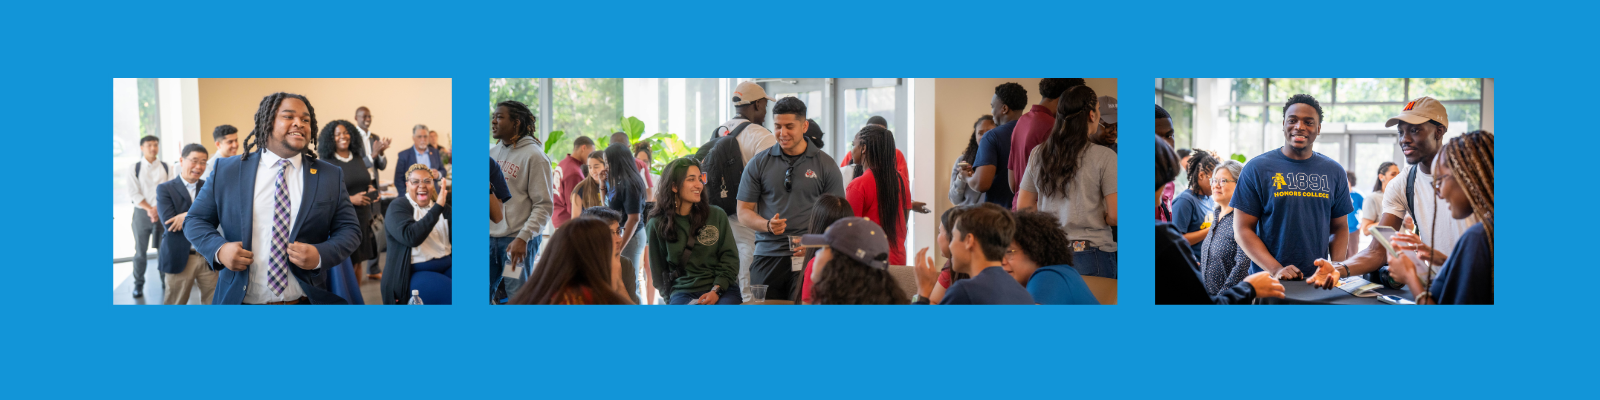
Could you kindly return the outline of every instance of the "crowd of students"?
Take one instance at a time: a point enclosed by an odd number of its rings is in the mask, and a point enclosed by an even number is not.
[[[1284,107],[1283,132],[1285,144],[1241,164],[1200,149],[1183,156],[1174,150],[1171,116],[1156,106],[1157,304],[1240,304],[1267,297],[1285,297],[1282,280],[1301,280],[1318,289],[1335,289],[1344,278],[1355,276],[1396,289],[1407,288],[1418,304],[1493,304],[1493,133],[1474,131],[1444,140],[1450,122],[1443,104],[1428,96],[1411,101],[1385,125],[1397,128],[1399,145],[1409,169],[1387,161],[1378,168],[1373,192],[1364,197],[1354,192],[1356,174],[1313,150],[1323,122],[1323,109],[1314,97],[1302,94],[1290,97]],[[1390,239],[1397,252],[1389,252],[1376,236],[1363,250],[1353,244],[1373,226],[1384,226],[1399,231]],[[1175,197],[1176,177],[1186,169],[1187,183]]]
[[[656,177],[648,174],[648,143],[629,144],[625,135],[611,137],[608,149],[596,149],[592,138],[575,137],[572,152],[560,162],[559,184],[548,183],[552,175],[531,131],[534,120],[525,105],[512,101],[498,104],[493,124],[498,142],[491,150],[496,168],[509,183],[509,196],[491,195],[491,252],[491,303],[523,304],[743,304],[761,291],[764,304],[1098,304],[1079,273],[1115,278],[1116,175],[1114,101],[1105,101],[1079,79],[1051,79],[1040,82],[1045,101],[1025,113],[1027,90],[1012,82],[997,87],[991,102],[994,114],[975,124],[971,147],[960,156],[970,166],[958,168],[963,195],[941,218],[938,250],[953,261],[937,270],[924,249],[909,261],[905,246],[910,212],[928,212],[924,203],[911,198],[907,166],[884,119],[877,116],[850,137],[853,148],[839,164],[821,149],[823,133],[798,98],[769,99],[761,86],[745,81],[736,86],[732,101],[738,116],[720,125],[695,156],[670,160]],[[527,260],[538,251],[538,238],[549,213],[556,213],[555,230],[537,263]],[[508,287],[504,269],[525,267],[519,288]],[[530,149],[524,157],[513,157],[523,141]],[[1043,157],[1039,154],[1073,154],[1069,157]]]
[[[241,140],[239,130],[231,125],[219,125],[212,132],[216,155],[197,143],[183,145],[176,169],[158,159],[160,139],[148,135],[140,141],[141,157],[126,180],[135,209],[133,227],[136,236],[132,296],[143,297],[147,247],[160,246],[159,268],[165,290],[163,304],[189,304],[191,290],[199,287],[201,304],[405,304],[415,293],[428,304],[450,304],[450,256],[448,150],[438,145],[438,134],[419,123],[413,130],[414,146],[400,152],[394,182],[402,202],[379,198],[378,172],[388,167],[385,153],[392,142],[371,132],[372,112],[366,106],[355,109],[354,121],[334,120],[319,128],[314,109],[306,96],[279,92],[264,97],[253,116],[254,128]],[[362,279],[381,280],[381,299],[364,299],[359,286]],[[379,267],[379,237],[386,238],[387,262]],[[365,265],[367,274],[359,274],[356,268]]]

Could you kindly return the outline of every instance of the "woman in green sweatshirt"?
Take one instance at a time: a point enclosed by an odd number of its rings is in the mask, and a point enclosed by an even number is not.
[[[730,233],[729,221],[725,212],[702,201],[702,185],[699,164],[691,158],[681,158],[671,162],[663,170],[655,193],[656,205],[649,210],[647,224],[650,272],[656,289],[673,305],[696,304],[736,305],[741,303],[741,294],[737,286],[738,252]]]

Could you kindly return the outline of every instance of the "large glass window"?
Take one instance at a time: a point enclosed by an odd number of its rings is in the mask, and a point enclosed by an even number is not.
[[[127,188],[127,176],[133,173],[133,165],[141,158],[139,142],[144,136],[160,137],[160,106],[158,94],[158,80],[154,78],[113,78],[113,132],[114,136],[113,155],[114,160],[113,177],[113,216],[114,248],[113,259],[133,257],[134,251],[131,216],[134,210]]]
[[[1193,78],[1157,78],[1157,83],[1155,96],[1156,102],[1172,116],[1175,133],[1174,145],[1178,148],[1192,148],[1193,144],[1195,121],[1194,115],[1196,89]]]

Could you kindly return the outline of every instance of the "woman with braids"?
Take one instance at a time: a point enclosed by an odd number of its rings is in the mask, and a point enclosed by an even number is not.
[[[975,161],[979,140],[985,132],[995,128],[993,115],[982,115],[974,124],[974,130],[964,151],[958,158],[952,169],[948,193],[949,200],[956,206],[970,206],[983,202],[983,192],[977,190],[966,182],[964,172],[970,172]]]
[[[345,261],[361,242],[361,230],[347,191],[341,168],[317,159],[310,150],[316,143],[317,124],[314,109],[304,96],[280,92],[264,97],[254,117],[254,128],[245,139],[243,156],[220,159],[211,173],[213,179],[202,185],[184,223],[183,232],[198,252],[220,270],[212,304],[347,304],[344,299],[326,290],[324,272]]]
[[[650,210],[646,230],[649,243],[649,273],[656,288],[671,305],[702,304],[737,305],[742,303],[742,296],[736,280],[739,268],[738,252],[735,241],[731,239],[728,216],[720,207],[712,207],[702,199],[703,185],[699,165],[694,159],[686,157],[671,161],[663,170],[656,188],[657,205]]]
[[[1494,198],[1494,135],[1482,130],[1467,133],[1450,140],[1439,152],[1433,163],[1433,184],[1437,197],[1448,202],[1454,219],[1459,220],[1474,216],[1478,222],[1463,233],[1448,257],[1432,248],[1432,244],[1424,245],[1417,236],[1407,233],[1395,234],[1394,241],[1398,248],[1423,254],[1432,254],[1432,261],[1444,260],[1438,276],[1430,282],[1420,279],[1411,258],[1391,254],[1388,258],[1392,276],[1406,285],[1416,296],[1417,304],[1494,304],[1494,240],[1493,236]],[[1418,224],[1430,224],[1437,221],[1417,221]]]
[[[407,192],[403,194],[406,201],[392,201],[385,215],[385,228],[387,244],[386,269],[390,272],[383,276],[380,291],[384,304],[406,304],[413,291],[417,291],[425,304],[452,304],[452,243],[453,219],[449,186],[435,187],[440,174],[422,164],[412,164],[405,173]]]
[[[882,126],[869,124],[861,129],[857,136],[856,149],[860,156],[858,160],[865,170],[861,176],[851,181],[846,188],[846,199],[852,207],[855,215],[871,219],[887,229],[883,237],[889,249],[888,262],[893,265],[906,265],[905,241],[906,231],[906,210],[911,208],[909,191],[906,178],[894,167],[895,151],[892,133]]]
[[[1214,154],[1206,150],[1194,149],[1188,158],[1185,172],[1187,176],[1187,187],[1172,201],[1172,224],[1184,233],[1184,238],[1189,242],[1194,253],[1201,254],[1201,245],[1212,228],[1215,217],[1216,202],[1212,198],[1212,173],[1219,161]]]
[[[586,158],[587,176],[575,186],[568,202],[572,218],[578,218],[584,210],[590,207],[603,206],[606,192],[607,164],[604,151],[594,151]]]
[[[373,210],[370,206],[378,197],[371,174],[365,163],[365,150],[353,123],[343,120],[335,120],[325,125],[318,136],[317,151],[319,158],[342,169],[346,191],[356,212],[362,235],[361,243],[349,259],[335,267],[328,281],[334,292],[353,304],[364,304],[361,294],[358,277],[353,266],[362,265],[367,261],[377,258],[377,249],[375,236],[372,230]]]
[[[599,218],[585,216],[570,221],[552,234],[549,245],[534,267],[529,280],[510,299],[509,304],[528,305],[613,305],[632,304],[628,297],[615,288],[613,277],[613,242],[608,223]]]
[[[808,232],[823,232],[834,222],[840,219],[855,216],[852,205],[843,198],[829,194],[823,194],[817,201],[813,209]],[[817,276],[814,272],[817,259],[813,255],[804,268],[802,275],[801,296],[802,304],[813,304],[813,292]]]
[[[814,304],[835,305],[873,305],[910,304],[910,298],[888,272],[889,245],[883,240],[879,239],[885,232],[884,228],[869,220],[859,217],[848,217],[839,220],[830,225],[823,234],[807,234],[802,236],[801,241],[804,246],[819,248],[815,257],[817,269],[812,272],[811,279],[815,280]]]
[[[1002,268],[1026,288],[1036,303],[1044,305],[1100,304],[1079,273],[1070,265],[1073,261],[1069,251],[1068,238],[1059,221],[1053,214],[1031,211],[1016,211],[1017,227],[1008,251],[1003,259]]]
[[[1155,304],[1250,304],[1254,299],[1270,297],[1281,298],[1285,297],[1283,285],[1267,271],[1259,272],[1244,278],[1241,282],[1214,293],[1208,291],[1195,255],[1183,235],[1171,223],[1158,221],[1155,227],[1155,253],[1156,295]],[[1162,202],[1165,189],[1181,171],[1176,153],[1166,141],[1157,136],[1155,140],[1155,180],[1153,188],[1153,200],[1158,204]]]
[[[1117,245],[1113,229],[1117,224],[1117,174],[1116,151],[1092,143],[1088,135],[1098,127],[1100,120],[1096,93],[1087,86],[1076,86],[1068,90],[1059,100],[1055,122],[1047,139],[1029,155],[1029,165],[1020,181],[1018,211],[1036,207],[1038,211],[1055,214],[1064,224],[1078,272],[1084,275],[1117,279],[1116,257]]]
[[[526,105],[517,101],[509,100],[497,103],[491,124],[491,131],[496,142],[490,149],[491,158],[498,163],[509,187],[512,197],[503,203],[504,224],[495,224],[490,227],[491,255],[488,259],[491,289],[491,301],[497,303],[504,299],[506,291],[516,291],[512,288],[502,288],[500,279],[504,268],[508,265],[528,266],[540,247],[543,228],[550,221],[554,208],[551,192],[551,162],[544,155],[543,146],[534,133],[536,119]],[[522,277],[526,283],[528,267]]]

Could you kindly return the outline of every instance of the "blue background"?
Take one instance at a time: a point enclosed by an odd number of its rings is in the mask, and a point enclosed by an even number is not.
[[[406,397],[870,397],[919,398],[1089,397],[1573,397],[1595,370],[1594,317],[1587,259],[1593,203],[1593,86],[1593,6],[1450,2],[1291,2],[1071,4],[1064,2],[824,2],[612,3],[391,2],[378,4],[121,2],[20,3],[7,6],[4,106],[11,156],[6,268],[0,398],[99,397],[214,398],[309,396]],[[922,77],[1073,76],[1118,78],[1126,115],[1119,174],[1131,194],[1120,198],[1124,210],[1148,210],[1152,167],[1148,119],[1132,118],[1155,77],[1496,77],[1496,120],[1507,137],[1500,189],[1504,275],[1495,307],[1153,307],[1149,212],[1129,211],[1123,219],[1120,303],[1112,307],[493,307],[474,301],[481,285],[463,278],[455,307],[114,307],[96,282],[108,268],[98,257],[111,233],[95,230],[108,193],[73,191],[81,177],[103,176],[106,165],[79,138],[110,126],[109,82],[112,77],[436,77],[454,79],[454,132],[487,132],[487,80],[492,77],[699,77],[701,76]],[[486,222],[465,217],[458,225],[458,276],[480,276],[485,260]],[[455,153],[461,161],[487,158],[482,135],[460,134]],[[474,167],[458,171],[458,191],[483,193],[485,186]],[[1316,343],[1289,341],[1290,333],[1321,332]],[[461,216],[487,213],[479,202],[462,202]],[[882,45],[854,45],[863,37],[883,37]]]

